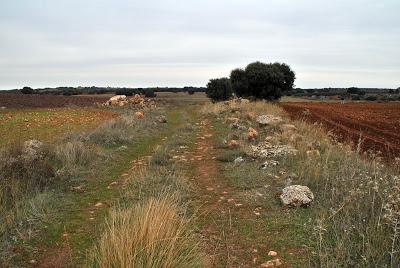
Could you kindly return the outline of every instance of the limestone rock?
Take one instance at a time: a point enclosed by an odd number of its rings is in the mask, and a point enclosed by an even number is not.
[[[239,164],[243,162],[244,162],[244,158],[242,157],[237,157],[234,161],[235,164]]]
[[[276,125],[280,124],[283,121],[281,117],[277,116],[269,115],[261,115],[256,118],[256,122],[261,126]]]
[[[314,199],[314,195],[311,191],[307,186],[295,185],[285,187],[282,191],[282,193],[280,196],[281,202],[286,206],[297,207],[310,205],[313,201]]]
[[[239,147],[239,142],[236,140],[229,140],[227,144],[230,149],[235,149]]]
[[[163,115],[161,115],[156,118],[157,122],[162,123],[167,123],[167,118]]]
[[[139,104],[143,103],[146,100],[139,95],[140,94],[135,94],[131,99],[132,104],[136,105]]]
[[[117,95],[112,97],[105,103],[109,106],[123,106],[129,103],[128,102],[126,95]]]
[[[251,127],[248,130],[248,140],[250,141],[254,141],[258,136],[258,131]]]
[[[135,118],[136,117],[140,119],[144,117],[144,113],[142,112],[135,112],[134,116],[135,114]]]

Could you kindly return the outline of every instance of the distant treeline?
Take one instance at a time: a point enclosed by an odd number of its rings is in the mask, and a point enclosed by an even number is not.
[[[33,89],[30,87],[25,87],[22,89],[9,90],[3,92],[12,93],[32,94],[47,95],[62,95],[67,96],[71,95],[92,94],[111,94],[126,95],[130,96],[136,94],[150,94],[156,92],[172,92],[176,93],[181,92],[186,92],[190,94],[197,92],[205,92],[205,88],[201,87],[158,87],[138,88],[116,87],[99,87],[94,86],[90,87],[67,87],[45,88],[41,88]]]

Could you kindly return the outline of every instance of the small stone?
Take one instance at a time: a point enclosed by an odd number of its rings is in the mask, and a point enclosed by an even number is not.
[[[269,115],[261,115],[256,118],[256,122],[261,126],[273,125],[277,125],[283,121],[281,117],[277,116]]]
[[[236,140],[232,140],[228,141],[228,147],[231,149],[235,149],[239,147],[239,142]]]
[[[33,259],[28,262],[31,264],[36,264],[37,262],[37,261]]]
[[[157,122],[162,123],[167,123],[167,118],[163,115],[161,115],[157,117],[156,120]]]
[[[239,164],[243,162],[244,162],[244,158],[242,157],[237,157],[234,161],[235,164]]]
[[[144,118],[144,113],[142,112],[135,112],[134,116],[135,114],[135,117],[140,118],[138,119]]]
[[[295,185],[291,185],[286,187],[282,190],[282,194],[280,196],[281,202],[286,206],[298,207],[301,206],[306,206],[310,205],[313,201],[314,199],[314,195],[311,191],[307,186]]]
[[[85,188],[84,190],[83,185],[81,185],[79,186],[71,187],[71,191],[79,193],[81,193],[85,192]]]
[[[258,136],[258,131],[251,127],[248,130],[248,140],[250,141],[254,141]]]
[[[95,204],[95,207],[99,207],[97,208],[102,207],[105,205],[101,202],[99,202]]]
[[[270,256],[274,257],[278,255],[278,253],[274,251],[269,251],[268,254],[268,256]]]

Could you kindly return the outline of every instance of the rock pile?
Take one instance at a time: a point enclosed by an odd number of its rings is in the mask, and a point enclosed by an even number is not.
[[[152,108],[156,106],[154,100],[144,98],[137,94],[132,97],[133,98],[128,98],[127,96],[123,95],[117,95],[110,98],[107,102],[103,104],[103,106],[114,107],[121,107],[129,105],[140,108]]]
[[[281,202],[286,206],[297,207],[302,206],[306,206],[310,205],[313,201],[314,199],[314,195],[311,191],[307,186],[295,185],[285,187],[282,191],[282,193],[280,196]]]
[[[256,158],[270,158],[282,156],[287,155],[294,155],[298,152],[297,151],[296,149],[289,145],[273,145],[266,141],[261,143],[257,145],[252,145],[251,147],[251,151],[248,153],[251,157]]]
[[[283,122],[282,118],[278,116],[268,115],[261,115],[256,118],[256,122],[262,127],[271,125],[274,126],[279,124]]]

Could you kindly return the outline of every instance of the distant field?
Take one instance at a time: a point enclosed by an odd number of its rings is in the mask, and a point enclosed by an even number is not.
[[[293,102],[289,103],[281,103],[281,105],[290,116],[296,119],[303,118],[312,122],[320,122],[337,135],[344,139],[350,138],[356,145],[361,137],[363,142],[361,147],[364,151],[369,150],[380,151],[386,156],[400,156],[400,105],[396,103],[349,103],[345,104],[333,103],[313,103],[301,102],[296,103]]]
[[[83,107],[94,106],[95,103],[104,103],[115,94],[87,95],[68,96],[50,95],[30,95],[16,94],[0,93],[0,107],[4,107],[8,109],[13,108],[21,109],[22,108],[55,108],[76,106]],[[166,92],[156,92],[157,96],[154,99],[163,103],[179,104],[180,103],[203,103],[209,100],[204,93],[196,93],[192,95],[182,92],[178,93]]]
[[[45,141],[52,141],[63,136],[68,133],[84,129],[89,129],[95,127],[105,120],[109,120],[115,116],[112,112],[90,108],[48,108],[46,109],[35,109],[25,110],[12,109],[0,110],[0,146],[10,143],[21,141],[22,142],[29,139],[37,139]]]
[[[45,95],[32,95],[14,94],[10,94],[0,93],[0,107],[13,108],[54,108],[59,107],[78,106],[82,107],[94,105],[95,102],[104,102],[109,98],[106,96],[101,95],[97,96],[92,95],[80,96],[67,96]]]

